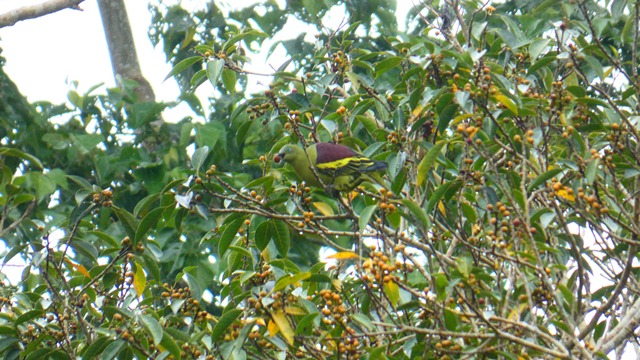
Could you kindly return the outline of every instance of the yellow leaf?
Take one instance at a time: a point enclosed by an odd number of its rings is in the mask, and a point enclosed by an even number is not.
[[[314,202],[313,205],[325,216],[330,216],[334,215],[334,212],[332,208],[327,204],[323,202]]]
[[[446,209],[443,202],[440,200],[438,203],[438,210],[443,214],[441,215],[446,215]]]
[[[330,259],[342,260],[351,259],[356,259],[360,257],[356,254],[352,252],[339,252],[332,255],[326,257]]]
[[[474,117],[474,115],[472,114],[462,114],[464,115],[460,115],[454,118],[451,122],[452,125],[455,125],[466,119],[468,119]]]
[[[146,286],[146,275],[142,267],[137,264],[133,264],[135,265],[134,270],[133,287],[139,297],[142,296]]]
[[[267,328],[268,331],[270,336],[272,337],[274,336],[278,333],[279,329],[277,325],[273,320],[269,320],[269,322]]]
[[[513,113],[518,116],[518,111],[516,105],[513,101],[513,100],[508,97],[504,95],[497,95],[496,94],[495,99],[501,103],[508,109]]]
[[[269,247],[266,247],[261,253],[262,258],[267,262],[271,261],[271,253],[269,251]]]
[[[356,190],[352,191],[348,194],[348,197],[351,202],[352,201],[361,193],[358,191],[354,191]]]
[[[256,324],[260,326],[266,326],[265,322],[263,318],[256,318],[255,323]]]
[[[399,288],[397,284],[392,281],[391,281],[384,283],[384,284],[383,288],[385,293],[394,307],[396,306],[399,300],[400,296]]]
[[[417,105],[415,109],[412,111],[412,115],[416,116],[416,117],[420,115],[424,109],[424,105],[419,105],[421,104]]]
[[[575,196],[571,193],[570,193],[565,189],[560,189],[556,191],[555,192],[556,196],[563,198],[571,202],[575,202]]]
[[[520,318],[520,314],[525,310],[528,308],[528,303],[525,302],[520,304],[513,309],[508,316],[508,319],[511,320],[517,320]]]
[[[291,345],[293,345],[295,332],[290,325],[286,316],[282,310],[277,311],[272,313],[272,319],[275,323],[280,332],[287,342]]]
[[[306,315],[307,313],[303,308],[296,306],[286,306],[285,309],[285,313],[291,315]]]
[[[333,279],[332,282],[333,287],[339,292],[342,291],[342,282],[338,279]]]
[[[333,338],[330,333],[326,332],[321,332],[321,334],[319,338],[324,339],[323,344],[322,344],[327,350],[328,351],[332,352],[336,350],[337,348],[338,341],[334,341]]]
[[[91,277],[89,273],[85,267],[83,265],[77,264],[71,261],[70,259],[66,258],[63,260],[69,265],[74,268],[79,272],[85,276],[87,277]]]

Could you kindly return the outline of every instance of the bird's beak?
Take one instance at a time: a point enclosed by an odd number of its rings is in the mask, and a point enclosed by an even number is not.
[[[284,162],[284,158],[285,154],[283,153],[279,153],[274,156],[274,161],[279,164],[282,164]]]

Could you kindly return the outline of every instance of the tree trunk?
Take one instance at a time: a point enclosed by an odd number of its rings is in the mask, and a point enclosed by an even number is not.
[[[155,101],[155,95],[148,81],[143,77],[138,60],[136,52],[131,29],[126,10],[124,0],[98,0],[99,8],[108,45],[113,71],[117,82],[119,77],[136,81],[139,85],[135,91],[139,101],[147,102],[151,102]]]

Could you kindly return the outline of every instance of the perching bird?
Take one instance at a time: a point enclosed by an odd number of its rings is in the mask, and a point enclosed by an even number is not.
[[[375,182],[384,186],[381,176],[378,172],[387,168],[386,162],[372,160],[344,145],[328,143],[318,143],[307,146],[306,153],[299,145],[285,145],[273,159],[279,163],[283,161],[291,164],[298,176],[308,184],[312,186],[320,187],[322,186],[309,164],[313,164],[317,173],[324,184],[330,188],[339,191],[350,191],[364,181]]]

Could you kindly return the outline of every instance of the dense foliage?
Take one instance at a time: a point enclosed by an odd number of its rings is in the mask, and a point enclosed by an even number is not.
[[[132,81],[121,88],[69,93],[69,104],[26,103],[4,73],[0,109],[1,153],[0,193],[3,278],[10,260],[26,262],[20,281],[11,285],[6,277],[0,290],[0,355],[8,359],[60,358],[353,359],[451,359],[606,358],[621,354],[626,345],[637,344],[636,332],[640,325],[640,286],[636,258],[640,235],[640,164],[638,47],[640,8],[628,1],[537,1],[416,3],[406,18],[407,31],[400,32],[395,15],[395,1],[287,1],[283,9],[271,1],[229,12],[212,1],[196,12],[177,5],[154,4],[150,39],[163,48],[184,94],[177,101],[189,103],[193,112],[177,123],[158,122],[163,110],[176,104],[137,102]],[[293,170],[273,163],[273,155],[286,143],[342,143],[388,165],[385,188],[366,183],[355,192],[336,195],[298,182]],[[268,78],[247,70],[249,60],[273,37],[289,56]],[[308,31],[295,38],[282,37],[288,20],[308,25]],[[194,93],[207,81],[214,87],[205,105]],[[246,86],[256,76],[271,83],[256,92]]]

